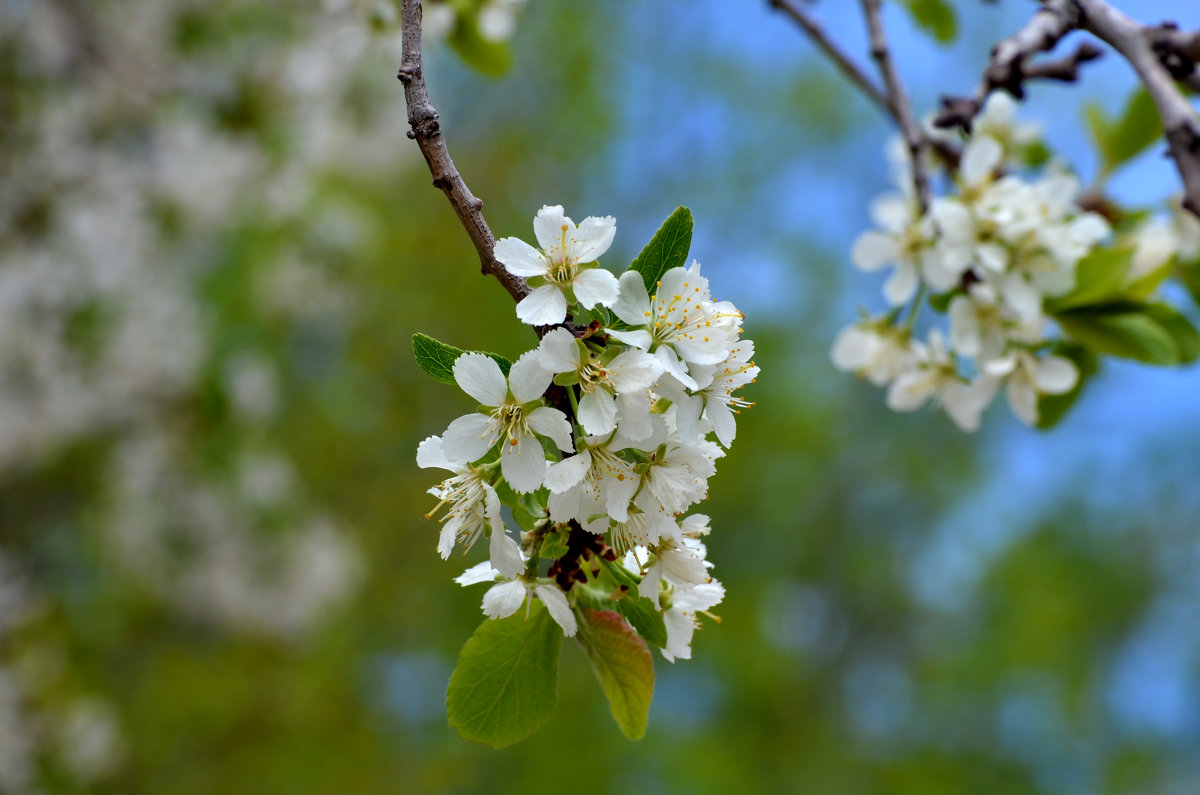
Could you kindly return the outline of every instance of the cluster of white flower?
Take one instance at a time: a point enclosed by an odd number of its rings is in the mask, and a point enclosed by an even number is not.
[[[445,506],[438,552],[446,559],[456,542],[468,548],[482,535],[489,536],[489,558],[457,579],[462,584],[494,582],[483,601],[483,611],[494,619],[514,614],[530,595],[541,600],[568,636],[578,628],[572,607],[595,573],[579,568],[578,557],[586,539],[607,539],[600,551],[612,565],[623,565],[642,578],[636,591],[661,610],[669,638],[662,653],[669,659],[688,658],[697,615],[721,601],[724,587],[710,577],[701,537],[709,532],[707,516],[682,514],[707,496],[707,482],[736,433],[734,414],[748,404],[733,393],[756,378],[752,342],[740,338],[742,315],[731,303],[713,301],[698,264],[666,270],[651,295],[640,272],[629,270],[618,279],[595,264],[614,239],[614,219],[589,217],[576,226],[558,205],[539,211],[533,225],[540,249],[512,237],[497,242],[495,256],[513,274],[529,278],[532,291],[517,307],[518,318],[537,326],[593,318],[578,334],[561,325],[546,333],[537,348],[522,355],[505,375],[497,361],[481,353],[461,354],[453,364],[454,381],[482,407],[453,421],[442,435],[424,439],[417,452],[418,466],[447,469],[455,475],[429,491]],[[520,543],[510,535],[501,513],[502,494],[534,517]],[[549,572],[539,575],[538,562],[544,538],[564,545]]]
[[[1039,396],[1069,393],[1080,379],[1077,366],[1068,358],[1046,353],[1056,337],[1045,306],[1073,290],[1077,263],[1111,235],[1106,219],[1079,206],[1080,181],[1054,163],[1033,183],[1013,171],[1024,149],[1036,142],[1036,131],[1014,122],[1015,102],[1001,91],[990,97],[973,133],[962,151],[953,194],[935,198],[923,215],[907,181],[907,168],[900,168],[901,193],[882,196],[870,207],[877,228],[858,237],[851,255],[856,266],[865,271],[894,267],[883,293],[893,310],[880,317],[866,319],[841,331],[832,348],[835,366],[857,373],[877,386],[889,385],[887,404],[896,411],[911,411],[932,400],[962,429],[973,432],[1002,384],[1014,413],[1027,424],[1037,423]],[[932,327],[925,342],[912,337],[916,308],[929,292],[944,297],[949,315],[949,333]],[[903,306],[911,304],[907,322],[899,321]]]

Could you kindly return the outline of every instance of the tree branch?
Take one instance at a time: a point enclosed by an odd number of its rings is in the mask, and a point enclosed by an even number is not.
[[[475,247],[480,259],[482,274],[496,277],[514,300],[520,302],[530,291],[524,280],[509,273],[494,257],[495,238],[481,211],[483,202],[472,194],[454,165],[441,132],[438,113],[430,102],[423,76],[421,44],[422,0],[402,0],[402,33],[403,53],[398,78],[403,84],[410,130],[406,135],[416,141],[426,160],[433,178],[433,185],[443,191]]]
[[[1177,77],[1164,62],[1162,46],[1155,47],[1155,38],[1162,44],[1161,34],[1171,30],[1147,28],[1135,22],[1102,0],[1074,0],[1081,12],[1080,27],[1109,44],[1128,60],[1151,97],[1159,113],[1168,144],[1184,184],[1183,206],[1200,218],[1200,120],[1195,109],[1177,87],[1175,81]],[[1194,35],[1180,41],[1185,42],[1181,57],[1188,57],[1200,44]],[[1189,75],[1196,65],[1192,62]]]
[[[1002,88],[1018,99],[1024,98],[1024,81],[1031,77],[1047,77],[1044,64],[1040,71],[1027,63],[1035,53],[1053,49],[1061,38],[1078,26],[1080,11],[1074,0],[1048,0],[1022,29],[1012,36],[999,42],[994,48],[982,79],[971,97],[942,97],[942,109],[934,120],[935,126],[942,128],[958,127],[968,133],[975,117],[992,91]],[[1077,50],[1074,64],[1094,58],[1093,50],[1085,50],[1082,54]]]
[[[871,53],[878,65],[884,81],[890,105],[903,134],[909,151],[912,169],[912,181],[922,215],[928,210],[930,203],[930,190],[923,157],[927,138],[913,119],[907,97],[891,58],[880,14],[880,0],[861,0],[870,36]]]
[[[885,112],[894,117],[896,113],[887,95],[874,82],[826,33],[814,17],[792,0],[767,0],[771,7],[782,11],[799,25],[814,43],[837,67],[850,81],[854,83]]]

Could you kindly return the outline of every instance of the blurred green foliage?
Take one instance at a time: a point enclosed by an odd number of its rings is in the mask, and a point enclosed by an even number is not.
[[[329,174],[318,182],[300,222],[277,223],[247,212],[209,237],[200,295],[213,329],[214,359],[246,348],[265,352],[280,374],[282,410],[272,422],[250,428],[234,417],[218,371],[205,371],[194,394],[172,409],[171,422],[206,471],[229,470],[235,449],[261,436],[292,459],[306,501],[336,514],[362,552],[366,575],[350,601],[309,633],[287,641],[228,631],[180,613],[119,573],[97,528],[114,429],[5,473],[0,483],[0,543],[35,575],[47,599],[38,622],[4,640],[4,652],[59,648],[55,692],[100,694],[116,705],[123,763],[88,791],[126,795],[532,792],[563,787],[615,793],[1165,793],[1191,769],[1187,750],[1121,725],[1106,701],[1111,665],[1165,586],[1161,560],[1195,531],[1195,506],[1182,501],[1150,523],[1135,505],[1109,513],[1070,503],[967,561],[979,574],[949,600],[924,597],[924,586],[954,565],[922,563],[947,537],[978,538],[992,519],[961,508],[996,465],[995,440],[965,438],[939,417],[890,415],[870,387],[834,373],[826,360],[845,252],[822,250],[819,235],[784,225],[741,228],[800,139],[819,153],[852,133],[861,109],[823,65],[783,68],[762,80],[723,52],[698,55],[661,81],[702,79],[721,119],[747,114],[702,168],[678,167],[696,143],[682,127],[669,162],[640,161],[641,192],[599,207],[604,174],[626,166],[611,144],[627,124],[612,77],[625,29],[614,5],[542,2],[529,6],[513,44],[513,69],[497,79],[468,71],[445,50],[434,53],[427,75],[454,156],[498,236],[525,235],[536,207],[561,201],[576,216],[613,213],[623,226],[605,265],[619,272],[670,209],[684,202],[698,208],[694,246],[718,297],[732,288],[742,266],[707,253],[715,239],[736,251],[748,238],[803,273],[786,312],[745,310],[764,376],[746,394],[759,404],[740,416],[738,444],[712,484],[710,557],[729,592],[720,617],[696,636],[694,660],[656,664],[656,689],[644,740],[631,744],[614,725],[582,650],[565,643],[556,712],[533,738],[499,752],[460,740],[446,723],[444,695],[454,659],[479,620],[478,593],[450,582],[471,560],[436,558],[436,523],[422,520],[434,477],[414,466],[415,446],[470,406],[454,387],[431,382],[415,363],[410,342],[418,331],[465,349],[488,349],[513,360],[535,342],[499,285],[480,276],[474,252],[401,127],[394,130],[401,164],[368,174]],[[229,59],[230,93],[194,102],[228,133],[255,137],[283,159],[292,130],[278,128],[269,82],[252,80],[255,48],[290,31],[285,5],[192,5],[174,20],[178,59]],[[353,291],[357,301],[346,324],[292,323],[264,313],[253,300],[264,265],[296,247]],[[18,116],[55,88],[23,77],[12,40],[0,46],[0,114]],[[386,58],[370,60],[373,95],[403,102]],[[943,3],[913,3],[940,39],[955,18]],[[40,773],[47,792],[85,791],[49,762]],[[322,234],[323,222],[347,220],[358,231],[344,243]],[[85,339],[101,318],[84,309],[71,332]],[[1143,505],[1165,505],[1171,494],[1149,494]],[[36,227],[36,206],[14,220]],[[0,141],[21,130],[0,124]]]

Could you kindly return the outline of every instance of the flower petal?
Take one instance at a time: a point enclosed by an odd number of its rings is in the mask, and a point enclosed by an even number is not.
[[[504,403],[507,393],[507,383],[497,361],[481,353],[467,353],[458,357],[453,366],[455,380],[461,389],[481,404],[490,407],[498,407]]]
[[[519,580],[512,580],[495,585],[486,592],[483,598],[482,607],[484,614],[493,619],[500,619],[514,614],[524,601],[526,597],[526,589],[524,583]]]
[[[490,416],[474,413],[457,418],[451,423],[443,434],[443,446],[446,456],[450,461],[464,464],[476,461],[488,451],[495,443],[499,433],[498,424]]]
[[[571,434],[571,427],[565,415],[557,409],[546,407],[538,407],[528,414],[527,421],[530,428],[536,433],[550,438],[563,452],[574,452],[574,447]]]
[[[573,256],[577,263],[589,263],[594,261],[608,250],[615,236],[616,226],[615,218],[608,216],[602,217],[587,217],[581,222],[573,235],[569,235],[573,240],[573,250],[569,252],[569,256]]]
[[[898,244],[894,238],[876,231],[867,231],[860,235],[856,240],[853,246],[851,255],[853,263],[861,270],[869,272],[877,270],[889,264],[897,261],[900,251]]]
[[[548,258],[552,260],[560,257],[562,252],[563,226],[566,225],[568,234],[574,230],[574,223],[564,215],[564,209],[560,204],[551,206],[543,206],[536,215],[533,223],[536,239]]]
[[[554,494],[562,493],[576,486],[583,481],[591,466],[591,454],[585,448],[579,454],[566,458],[549,466],[544,474],[544,485]]]
[[[632,391],[649,388],[663,371],[663,366],[655,356],[636,350],[629,350],[618,355],[608,367],[609,379],[618,392]]]
[[[522,493],[529,493],[541,487],[547,464],[543,448],[538,440],[533,435],[525,435],[501,444],[501,468],[504,478],[515,491]]]
[[[619,295],[616,301],[612,304],[611,309],[621,320],[630,325],[637,326],[644,325],[649,322],[650,300],[641,274],[635,271],[626,271],[619,279]]]
[[[542,253],[524,241],[514,237],[508,237],[497,241],[494,247],[494,256],[505,268],[509,273],[521,277],[541,276],[546,274],[549,268],[548,264]]]
[[[584,394],[578,405],[578,411],[577,418],[588,435],[600,435],[609,433],[616,428],[616,406],[613,396],[603,388],[598,388]]]
[[[617,331],[609,329],[605,332],[611,337],[626,344],[642,350],[648,350],[653,341],[651,336],[648,331],[643,330],[623,331]]]
[[[553,284],[546,284],[535,289],[527,295],[517,304],[516,313],[519,319],[524,323],[535,326],[553,325],[564,321],[567,313],[567,301],[561,289]]]
[[[1050,356],[1040,362],[1037,369],[1035,382],[1038,391],[1045,394],[1064,394],[1074,388],[1079,378],[1079,372],[1075,364],[1067,358],[1058,356]]]
[[[911,262],[902,262],[896,268],[889,279],[884,285],[884,295],[892,306],[902,305],[910,299],[916,291],[918,280],[916,269]]]
[[[545,335],[537,348],[540,358],[540,363],[543,368],[551,373],[573,372],[579,369],[581,364],[579,344],[573,334],[564,328],[559,327],[554,329]]]
[[[493,525],[489,548],[489,556],[492,567],[507,577],[514,577],[524,569],[525,565],[521,554],[520,547],[517,543],[507,532],[503,524]]]
[[[488,562],[483,562],[471,567],[453,581],[463,586],[467,586],[484,582],[494,582],[496,578],[500,573],[493,568]]]
[[[448,470],[460,474],[466,471],[462,465],[450,461],[445,452],[442,438],[437,436],[430,436],[419,444],[417,452],[417,463],[420,468],[427,468],[434,467]]]
[[[550,385],[553,375],[541,365],[540,358],[536,350],[523,353],[512,366],[509,373],[508,386],[514,401],[519,404],[524,404],[539,399]]]
[[[978,186],[991,178],[993,172],[1003,157],[1003,147],[995,139],[985,135],[973,137],[965,147],[960,166],[960,174],[965,183],[970,186]]]
[[[539,584],[534,587],[534,592],[543,603],[552,617],[562,628],[566,637],[573,637],[577,631],[577,623],[566,597],[558,587],[553,585]]]
[[[582,307],[590,309],[598,304],[605,306],[611,306],[619,297],[619,282],[611,272],[599,267],[581,270],[573,279],[572,285],[575,296]]]

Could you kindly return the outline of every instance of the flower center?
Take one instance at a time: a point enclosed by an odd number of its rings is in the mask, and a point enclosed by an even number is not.
[[[503,433],[508,439],[510,444],[515,445],[520,437],[530,434],[525,414],[522,406],[510,403],[497,408],[492,414],[501,424]]]

